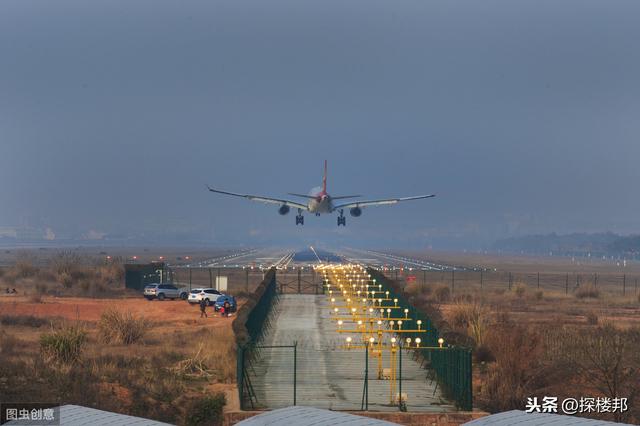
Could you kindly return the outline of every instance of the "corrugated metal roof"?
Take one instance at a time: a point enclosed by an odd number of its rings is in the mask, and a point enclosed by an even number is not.
[[[575,416],[544,413],[528,413],[518,410],[510,411],[499,413],[473,420],[464,424],[470,426],[508,426],[512,425],[531,426],[601,426],[622,425],[622,423],[618,423],[600,420],[590,419]]]
[[[271,425],[304,426],[332,426],[336,425],[343,426],[397,426],[397,424],[381,420],[334,411],[301,406],[283,408],[267,412],[247,419],[237,423],[237,425],[248,426],[267,426]]]
[[[95,425],[122,426],[128,425],[143,426],[165,426],[169,424],[143,418],[126,415],[90,408],[74,405],[65,405],[54,408],[57,416],[59,412],[59,418],[49,422],[39,421],[34,423],[40,425],[82,426],[91,426]],[[5,425],[26,425],[25,421],[18,420],[5,423]]]

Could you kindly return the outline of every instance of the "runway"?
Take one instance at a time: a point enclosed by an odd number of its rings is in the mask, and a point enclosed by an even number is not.
[[[396,254],[390,251],[383,252],[374,250],[350,248],[321,248],[309,246],[296,248],[277,248],[269,247],[240,250],[223,257],[209,259],[201,262],[185,265],[191,267],[255,267],[265,269],[272,267],[283,268],[306,268],[316,266],[321,263],[333,263],[350,262],[364,265],[379,269],[385,268],[390,269],[412,269],[434,271],[466,271],[464,267],[439,263],[423,259],[412,258]]]

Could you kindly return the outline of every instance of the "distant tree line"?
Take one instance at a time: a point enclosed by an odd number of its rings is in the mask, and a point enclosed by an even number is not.
[[[624,236],[609,232],[605,233],[576,233],[561,235],[554,233],[543,235],[532,235],[508,238],[496,241],[493,246],[494,250],[517,253],[566,255],[571,256],[589,256],[598,257],[607,256],[622,257],[630,259],[640,259],[640,235]]]

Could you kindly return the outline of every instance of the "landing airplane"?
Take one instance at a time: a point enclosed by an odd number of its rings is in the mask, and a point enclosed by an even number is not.
[[[288,194],[293,196],[308,199],[307,205],[299,202],[276,198],[235,193],[212,188],[208,186],[209,191],[222,194],[245,198],[254,201],[272,204],[280,204],[278,211],[280,215],[286,215],[292,207],[297,208],[296,225],[304,225],[304,220],[303,211],[308,211],[318,216],[323,213],[328,214],[328,213],[339,212],[337,219],[337,225],[346,226],[346,218],[343,211],[348,208],[352,217],[359,217],[362,213],[362,208],[370,206],[381,205],[389,205],[404,201],[414,200],[435,197],[435,194],[396,198],[361,201],[357,201],[335,204],[334,201],[362,197],[358,195],[336,196],[332,197],[327,192],[327,162],[325,159],[324,166],[324,174],[321,188],[313,188],[308,195],[293,193]]]

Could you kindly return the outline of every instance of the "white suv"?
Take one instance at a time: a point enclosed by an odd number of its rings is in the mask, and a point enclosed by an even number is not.
[[[189,294],[187,299],[189,303],[193,304],[198,303],[204,298],[208,306],[212,306],[222,294],[221,292],[212,288],[199,288],[197,289],[192,289]]]
[[[187,289],[185,288],[179,288],[171,284],[149,284],[144,287],[143,295],[146,299],[151,300],[156,298],[159,300],[163,300],[166,298],[173,300],[177,298],[186,299],[188,294]]]

